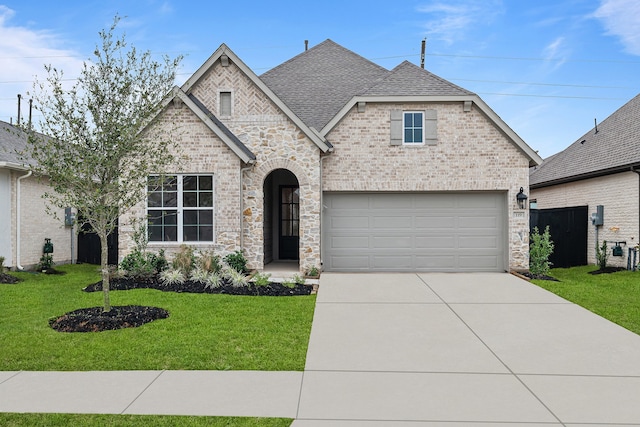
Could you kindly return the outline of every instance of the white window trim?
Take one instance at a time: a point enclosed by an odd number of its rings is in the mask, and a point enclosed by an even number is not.
[[[419,147],[425,145],[425,115],[423,110],[416,110],[414,111],[410,110],[402,111],[402,142],[403,146],[412,147],[412,146]],[[422,117],[422,142],[405,142],[405,133],[406,127],[405,120],[406,114],[414,114],[419,113]]]
[[[220,88],[218,91],[218,108],[219,116],[222,117],[229,117],[233,116],[234,112],[234,94],[233,90],[229,89]],[[224,114],[223,116],[221,109],[221,101],[222,97],[221,96],[222,93],[229,93],[230,95],[230,114]]]
[[[216,185],[215,178],[215,174],[211,173],[168,173],[164,176],[176,176],[178,188],[177,193],[177,207],[148,207],[148,188],[147,191],[147,196],[145,199],[145,216],[150,211],[173,210],[174,208],[177,212],[177,241],[148,241],[148,246],[166,246],[187,244],[191,245],[206,244],[211,244],[216,242],[216,217],[215,212],[216,194],[215,189]],[[212,176],[212,207],[208,208],[198,208],[198,210],[211,210],[213,222],[212,227],[212,241],[184,241],[183,236],[183,218],[182,214],[183,210],[183,176]],[[151,176],[159,177],[159,174],[152,174]]]

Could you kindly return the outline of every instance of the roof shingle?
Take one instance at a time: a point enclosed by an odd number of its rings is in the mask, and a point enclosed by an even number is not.
[[[541,165],[531,169],[530,174],[530,186],[534,188],[573,180],[640,165],[640,93],[596,126],[598,131],[593,128],[564,150],[544,160]]]

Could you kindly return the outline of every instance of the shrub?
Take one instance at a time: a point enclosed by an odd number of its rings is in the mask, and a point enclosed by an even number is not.
[[[211,274],[207,271],[202,269],[203,268],[198,267],[191,272],[190,279],[192,281],[198,283],[206,284],[209,276]]]
[[[47,253],[48,254],[43,254],[37,267],[38,271],[46,271],[52,269],[53,265],[55,264],[53,260],[53,256],[52,255]]]
[[[307,270],[306,275],[310,277],[315,277],[319,276],[319,270],[316,266],[312,266]]]
[[[136,249],[134,249],[131,253],[127,254],[119,264],[120,269],[126,272],[127,275],[139,277],[144,277],[153,276],[157,271],[153,263],[156,257],[156,254],[145,254]]]
[[[280,283],[284,286],[291,289],[295,287],[295,282],[294,278],[287,278],[289,279],[285,279]]]
[[[5,270],[4,261],[5,263],[5,257],[1,256],[0,257],[0,274],[3,274]]]
[[[191,274],[191,271],[195,268],[196,260],[194,252],[192,248],[188,246],[183,244],[180,248],[180,252],[176,253],[172,264],[174,269],[179,270],[187,277]]]
[[[263,287],[268,285],[270,282],[270,274],[261,273],[257,273],[253,276],[252,280],[255,285],[259,287]]]
[[[209,273],[207,277],[206,284],[205,282],[206,287],[214,289],[220,287],[222,279],[219,273]]]
[[[163,270],[160,274],[160,280],[163,284],[167,285],[180,284],[184,283],[185,277],[182,271],[174,269]]]
[[[229,280],[234,287],[239,287],[246,286],[248,282],[248,277],[242,272],[238,271],[234,268],[230,266],[226,266],[223,270],[223,277]]]
[[[224,257],[224,261],[232,268],[238,272],[242,273],[246,273],[247,269],[246,270],[247,260],[246,259],[240,250],[228,254]]]
[[[607,266],[608,258],[609,255],[608,250],[607,242],[605,239],[600,247],[596,245],[596,259],[600,270],[605,270]]]
[[[554,245],[550,237],[549,225],[541,236],[537,227],[536,226],[531,234],[530,255],[529,269],[531,274],[536,275],[548,275],[550,268],[549,256],[553,253]]]
[[[197,263],[199,268],[207,272],[212,273],[219,273],[222,267],[220,257],[221,256],[215,255],[213,251],[204,251],[206,252],[201,252]]]

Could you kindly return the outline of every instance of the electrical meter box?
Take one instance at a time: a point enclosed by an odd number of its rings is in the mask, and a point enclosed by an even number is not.
[[[596,208],[596,213],[592,213],[591,220],[592,220],[592,224],[596,226],[602,226],[604,223],[604,206],[599,204]]]
[[[67,207],[66,209],[65,207],[65,226],[73,226],[75,221],[75,213],[73,213],[71,208]]]

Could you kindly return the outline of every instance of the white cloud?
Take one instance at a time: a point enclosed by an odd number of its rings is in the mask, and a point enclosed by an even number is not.
[[[45,64],[50,64],[60,70],[64,70],[66,77],[72,78],[77,76],[83,63],[83,58],[76,51],[59,47],[64,45],[64,41],[54,33],[44,30],[35,30],[20,26],[11,25],[10,21],[15,15],[15,11],[5,6],[0,5],[0,60],[3,64],[0,68],[0,120],[8,121],[17,117],[17,94],[25,95],[32,90],[34,80],[37,76],[40,81],[46,79]],[[25,107],[23,114],[27,111]]]
[[[503,13],[502,0],[460,0],[447,2],[435,1],[418,7],[416,11],[429,15],[429,19],[424,25],[427,35],[431,35],[450,44],[463,38],[468,30],[474,26],[491,24],[497,16]]]
[[[640,55],[640,2],[637,0],[601,0],[600,7],[594,12],[593,16],[601,20],[607,31],[607,34],[618,37],[628,53],[635,55]]]

